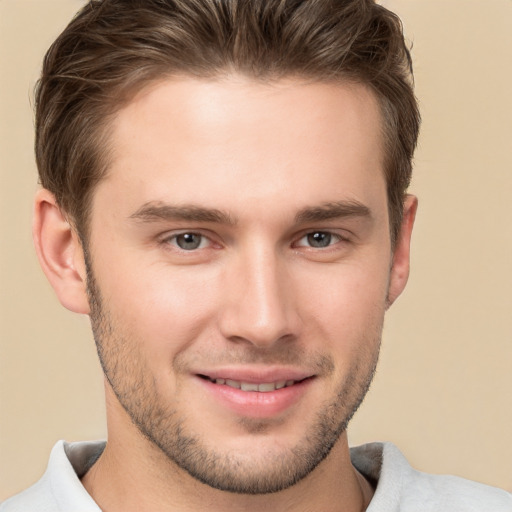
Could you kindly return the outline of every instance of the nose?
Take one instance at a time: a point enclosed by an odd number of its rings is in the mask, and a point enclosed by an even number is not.
[[[298,336],[300,320],[293,291],[292,276],[286,262],[271,249],[252,250],[238,257],[226,274],[224,295],[226,299],[219,319],[220,329],[225,338],[239,342],[244,341],[258,348],[268,348],[280,341],[291,340]]]

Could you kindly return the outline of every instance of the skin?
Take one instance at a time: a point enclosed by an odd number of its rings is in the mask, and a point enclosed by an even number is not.
[[[64,306],[79,313],[89,314],[105,373],[109,443],[103,454],[82,482],[103,510],[291,510],[358,511],[366,508],[373,490],[351,465],[345,427],[367,390],[377,361],[384,314],[403,289],[408,278],[410,238],[417,200],[407,197],[400,239],[392,249],[390,240],[379,109],[373,94],[361,85],[307,83],[290,79],[266,85],[236,75],[211,82],[184,77],[161,81],[142,90],[117,116],[111,130],[113,153],[109,173],[94,192],[87,259],[75,233],[47,190],[40,191],[36,199],[34,234],[41,264]],[[245,380],[268,382],[286,375],[306,379],[283,406],[280,393],[252,393],[254,400],[233,407],[233,398],[223,399],[218,386],[202,378],[226,375]]]

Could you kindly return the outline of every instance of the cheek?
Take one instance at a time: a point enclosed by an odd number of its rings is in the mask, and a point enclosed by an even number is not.
[[[205,330],[205,326],[214,313],[217,298],[215,290],[219,289],[214,276],[187,268],[178,269],[156,264],[144,265],[139,263],[131,265],[126,262],[111,272],[107,272],[97,280],[102,283],[101,290],[104,302],[117,328],[123,331],[126,337],[144,344],[148,357],[168,361],[170,356],[184,349],[190,344]]]
[[[375,309],[380,310],[385,303],[389,281],[389,270],[385,263],[380,262],[375,265],[355,262],[336,264],[324,267],[315,272],[311,271],[303,271],[301,293],[316,311],[318,314],[332,319],[365,316]]]
[[[385,265],[342,264],[332,267],[323,275],[316,274],[312,279],[305,280],[300,292],[302,306],[307,313],[303,316],[310,337],[318,333],[330,344],[333,351],[341,350],[346,352],[359,351],[362,345],[369,346],[379,339],[385,311],[389,275]]]

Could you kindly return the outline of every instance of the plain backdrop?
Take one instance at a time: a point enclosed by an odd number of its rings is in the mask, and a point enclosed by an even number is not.
[[[452,473],[512,490],[512,226],[512,101],[512,0],[390,0],[381,2],[401,15],[408,39],[413,43],[417,90],[424,120],[411,191],[419,196],[420,205],[413,242],[412,271],[408,288],[387,316],[380,367],[369,396],[351,424],[350,438],[352,445],[375,440],[392,440],[402,449],[415,467],[434,473]],[[105,437],[102,379],[87,318],[75,316],[61,307],[38,267],[30,236],[32,197],[38,185],[33,156],[32,90],[46,49],[83,2],[79,0],[0,0],[0,487],[0,500],[32,483],[43,473],[51,447],[61,437],[70,441]]]

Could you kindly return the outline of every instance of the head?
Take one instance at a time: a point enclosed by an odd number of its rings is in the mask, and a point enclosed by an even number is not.
[[[384,148],[384,170],[386,178],[391,239],[394,244],[399,232],[405,194],[411,178],[412,160],[419,129],[419,115],[413,91],[410,56],[404,41],[399,18],[372,0],[252,1],[192,0],[187,2],[151,0],[90,0],[47,52],[36,96],[36,157],[42,186],[54,194],[59,205],[73,223],[83,240],[87,239],[89,212],[94,189],[108,171],[111,154],[109,132],[114,115],[143,87],[166,76],[186,75],[210,79],[234,72],[259,81],[270,82],[289,77],[329,83],[357,83],[366,85],[376,96],[381,111]]]
[[[418,115],[410,81],[409,59],[397,17],[370,1],[216,1],[108,0],[88,3],[52,47],[46,59],[37,97],[37,155],[44,191],[36,212],[36,242],[44,268],[63,303],[72,310],[89,314],[107,383],[109,430],[128,444],[138,441],[154,449],[152,460],[165,459],[211,487],[239,493],[273,493],[304,479],[329,456],[368,389],[376,366],[385,311],[407,282],[409,242],[416,203],[405,196],[418,127]]]

